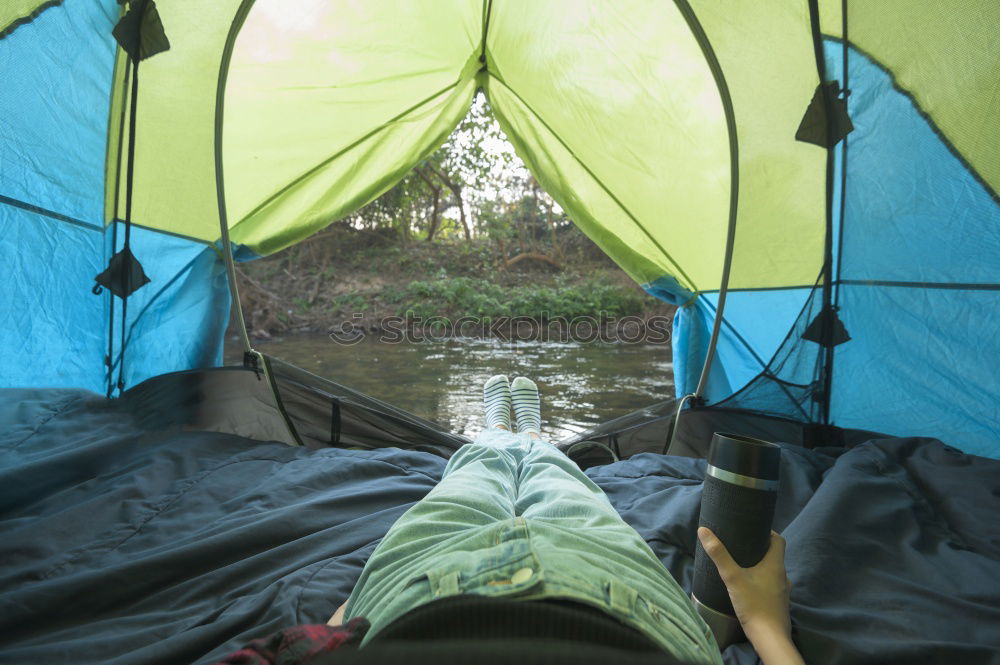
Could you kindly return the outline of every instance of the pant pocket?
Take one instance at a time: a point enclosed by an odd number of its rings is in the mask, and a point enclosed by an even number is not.
[[[669,609],[640,594],[637,599],[637,614],[644,620],[649,621],[658,628],[659,633],[671,636],[671,642],[678,643],[682,640],[687,642],[696,649],[715,648],[715,644],[706,625],[693,613],[680,608]]]

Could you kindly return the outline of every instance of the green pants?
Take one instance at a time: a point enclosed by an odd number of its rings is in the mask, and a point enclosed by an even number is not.
[[[394,524],[369,559],[346,607],[346,617],[365,616],[372,625],[362,645],[402,614],[432,600],[458,594],[477,594],[531,600],[550,598],[569,599],[599,608],[643,633],[676,657],[696,662],[721,664],[719,648],[683,591],[635,530],[624,522],[603,493],[570,459],[546,442],[492,428],[452,455],[439,484]]]

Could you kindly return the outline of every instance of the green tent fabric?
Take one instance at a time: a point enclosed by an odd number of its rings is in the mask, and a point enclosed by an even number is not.
[[[996,191],[1000,178],[1000,134],[996,131],[997,99],[1000,89],[997,74],[998,57],[995,41],[999,14],[996,5],[988,2],[923,2],[917,11],[911,3],[898,0],[874,3],[850,3],[848,37],[856,49],[869,55],[892,72],[897,86],[911,96],[978,176]],[[840,39],[844,36],[842,4],[839,0],[824,0],[820,13],[823,34]]]
[[[19,26],[29,22],[47,8],[60,4],[62,0],[6,0],[0,7],[0,35],[9,34]]]
[[[729,143],[719,91],[699,45],[680,9],[668,3],[620,2],[613,11],[571,2],[449,2],[311,3],[298,8],[293,18],[281,3],[257,1],[242,22],[233,23],[236,4],[218,3],[195,15],[182,6],[163,2],[157,5],[174,47],[143,66],[139,103],[136,217],[148,226],[212,242],[218,239],[214,161],[215,91],[226,37],[237,26],[223,94],[222,147],[226,206],[232,239],[263,255],[289,245],[378,196],[439,145],[464,114],[476,89],[482,87],[519,153],[575,221],[642,284],[671,274],[687,292],[718,288],[725,247],[730,192]],[[709,10],[699,15],[712,42],[734,45],[717,52],[730,74],[741,152],[740,244],[736,256],[736,288],[812,284],[822,261],[824,155],[795,140],[792,131],[817,83],[805,5],[795,4],[763,17],[748,4],[738,14],[763,37],[750,51],[731,39],[733,13]],[[763,80],[779,76],[783,82],[780,95],[756,95]],[[790,53],[766,48],[771,39],[796,34]],[[774,241],[793,235],[802,241],[792,250]]]
[[[567,0],[486,2],[471,0],[366,3],[306,3],[292,14],[280,2],[257,0],[238,18],[239,2],[218,2],[194,12],[182,4],[162,2],[157,6],[175,47],[144,66],[139,105],[136,217],[150,227],[214,243],[219,238],[214,156],[217,101],[223,107],[221,144],[227,215],[233,240],[262,255],[284,248],[382,194],[445,139],[466,111],[473,92],[481,86],[520,155],[577,224],[642,284],[670,275],[689,293],[718,289],[724,255],[730,193],[728,138],[720,94],[701,48],[678,4],[632,0],[609,8]],[[794,138],[794,131],[818,83],[807,2],[778,2],[763,11],[754,3],[695,2],[690,6],[724,72],[734,110],[739,151],[739,223],[731,288],[765,288],[811,285],[820,273],[825,225],[825,154]],[[922,67],[901,78],[931,102],[932,113],[986,181],[996,182],[996,134],[989,131],[990,86],[950,86],[950,72],[988,72],[974,60],[989,53],[989,48],[947,49],[952,37],[986,33],[969,29],[984,17],[975,11],[955,12],[962,20],[944,22],[931,7],[920,21],[905,22],[914,39],[886,38],[878,26],[888,19],[900,21],[902,9],[857,19],[868,30],[859,46],[903,68],[909,57],[935,46],[943,57],[921,58]],[[825,3],[822,14],[828,34],[839,36],[839,3]],[[234,37],[223,94],[215,95],[227,37]],[[980,92],[976,98],[954,94],[967,88]]]

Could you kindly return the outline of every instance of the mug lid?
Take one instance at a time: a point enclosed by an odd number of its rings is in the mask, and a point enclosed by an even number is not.
[[[717,468],[745,476],[775,481],[779,479],[781,447],[776,444],[743,435],[716,432],[713,436],[707,457],[708,463]]]

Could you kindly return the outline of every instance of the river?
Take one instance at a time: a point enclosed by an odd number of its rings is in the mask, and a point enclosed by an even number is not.
[[[339,345],[324,335],[295,335],[256,344],[258,350],[427,418],[455,432],[472,436],[483,427],[481,385],[492,374],[524,375],[539,383],[542,405],[543,435],[554,442],[626,413],[674,396],[673,373],[669,344],[626,344],[526,341],[506,342],[495,339],[467,338],[390,344],[369,338],[352,345]],[[227,362],[236,362],[240,355],[237,342],[227,343]]]

